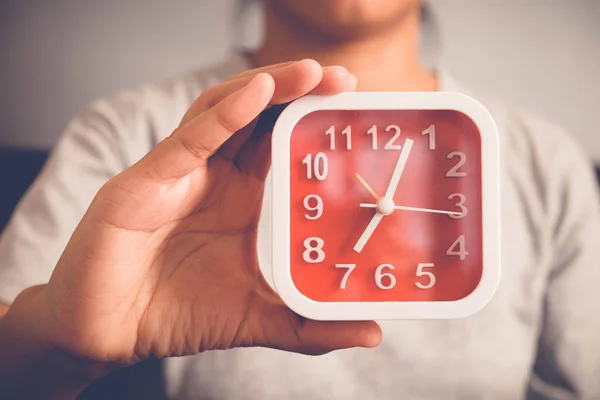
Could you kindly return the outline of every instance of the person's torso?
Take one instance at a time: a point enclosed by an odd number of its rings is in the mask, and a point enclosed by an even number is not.
[[[544,237],[544,217],[540,212],[543,199],[536,190],[539,185],[535,170],[530,166],[537,161],[527,159],[528,148],[534,140],[498,103],[489,103],[500,131],[502,147],[502,276],[499,288],[491,303],[476,315],[465,319],[438,321],[382,321],[383,341],[379,348],[343,350],[316,357],[306,356],[262,348],[250,348],[208,352],[194,356],[163,361],[167,397],[175,399],[355,399],[373,398],[450,399],[513,399],[523,397],[534,362],[546,279],[552,254],[548,238]],[[259,253],[270,252],[270,233],[269,229],[270,201],[267,189],[259,231]],[[194,81],[203,81],[198,87],[216,83],[218,74],[214,72]],[[155,143],[171,132],[157,128],[153,132]],[[443,90],[460,90],[447,83]],[[181,101],[178,112],[182,114],[185,110]],[[136,156],[144,154],[143,146]]]

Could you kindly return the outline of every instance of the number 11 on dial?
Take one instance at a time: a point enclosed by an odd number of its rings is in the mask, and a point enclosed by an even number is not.
[[[307,96],[292,103],[284,110],[275,125],[272,140],[273,212],[272,275],[275,289],[288,306],[304,317],[323,320],[395,319],[410,318],[456,318],[470,315],[485,306],[495,292],[500,274],[498,133],[492,117],[477,101],[459,93],[347,93],[329,97]]]

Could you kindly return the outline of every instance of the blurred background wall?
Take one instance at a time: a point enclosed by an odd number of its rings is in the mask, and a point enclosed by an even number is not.
[[[232,31],[236,0],[0,0],[0,146],[21,146],[33,148],[48,148],[53,145],[72,115],[94,98],[109,95],[121,88],[133,86],[148,80],[158,80],[194,67],[210,64],[222,57],[232,48],[235,37]],[[442,34],[442,61],[448,70],[471,87],[488,92],[527,108],[560,124],[576,136],[596,161],[600,162],[600,134],[597,117],[600,101],[600,0],[431,0]],[[257,37],[257,20],[249,18],[246,33],[249,38]]]

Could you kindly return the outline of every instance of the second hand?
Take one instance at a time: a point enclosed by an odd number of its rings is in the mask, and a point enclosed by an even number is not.
[[[463,214],[461,212],[457,212],[441,210],[414,207],[402,206],[398,206],[394,205],[394,209],[404,210],[411,211],[415,211],[435,213],[443,214],[454,215],[458,216]],[[360,202],[359,206],[365,208],[377,208],[377,204],[361,203]]]

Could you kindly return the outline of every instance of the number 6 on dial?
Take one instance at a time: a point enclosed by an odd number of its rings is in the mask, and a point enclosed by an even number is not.
[[[272,207],[268,232],[259,232],[259,237],[272,237],[270,260],[258,259],[261,269],[285,304],[297,313],[307,318],[322,320],[426,319],[461,318],[475,313],[487,304],[495,292],[500,276],[500,241],[499,142],[497,128],[490,113],[477,101],[463,94],[442,92],[402,93],[361,92],[324,96],[306,96],[293,102],[284,109],[275,124],[272,136],[272,185],[266,195]]]

